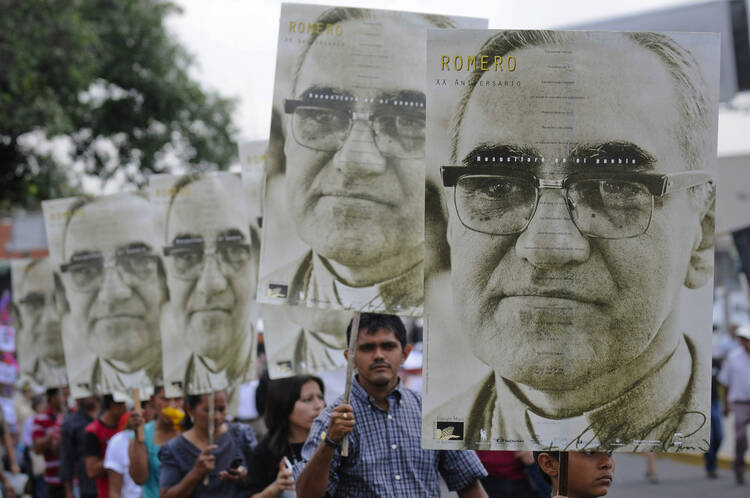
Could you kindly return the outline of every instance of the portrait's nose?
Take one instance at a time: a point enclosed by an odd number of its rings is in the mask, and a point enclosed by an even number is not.
[[[353,123],[350,133],[341,149],[334,154],[333,164],[336,169],[345,175],[362,176],[383,174],[387,166],[387,162],[376,146],[374,133],[366,120],[357,119]]]
[[[128,285],[123,280],[118,270],[112,267],[108,268],[104,267],[104,275],[99,294],[99,299],[109,303],[125,300],[132,296],[132,291]]]
[[[60,322],[60,314],[55,304],[49,300],[49,302],[44,306],[42,314],[42,325],[47,328],[51,326],[59,326]]]
[[[515,245],[517,255],[525,259],[533,265],[539,267],[556,267],[571,264],[579,264],[587,260],[590,255],[590,245],[588,240],[578,229],[573,222],[568,211],[564,191],[560,189],[544,189],[541,194],[536,212],[526,229],[518,238]]]
[[[227,280],[222,272],[217,258],[206,255],[205,262],[197,283],[196,284],[196,289],[201,292],[207,295],[211,295],[221,292],[227,288],[228,284]]]

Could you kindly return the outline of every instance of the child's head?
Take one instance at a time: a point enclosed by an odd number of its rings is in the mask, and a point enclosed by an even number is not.
[[[613,480],[615,464],[613,456],[609,453],[603,452],[568,452],[568,498],[592,498],[606,495]],[[541,469],[545,478],[553,485],[554,494],[558,494],[559,476],[559,452],[535,452],[535,458]]]

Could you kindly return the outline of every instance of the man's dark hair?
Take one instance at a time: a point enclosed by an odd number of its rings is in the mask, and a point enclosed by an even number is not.
[[[398,316],[372,313],[362,313],[360,316],[359,331],[364,331],[368,334],[375,334],[379,329],[383,328],[392,331],[400,343],[403,351],[407,343],[405,326]],[[351,335],[352,321],[350,321],[346,332],[347,344],[349,343]]]
[[[101,404],[102,410],[102,411],[106,411],[110,409],[113,405],[121,403],[122,402],[115,401],[115,400],[112,394],[107,394],[102,396]]]
[[[46,391],[46,396],[47,400],[51,400],[54,397],[60,394],[60,389],[58,388],[48,388]]]

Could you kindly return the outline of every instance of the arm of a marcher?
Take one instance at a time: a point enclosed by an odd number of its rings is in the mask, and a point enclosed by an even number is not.
[[[121,492],[123,484],[123,475],[111,469],[106,470],[108,480],[109,498],[121,498]]]
[[[129,468],[130,476],[136,484],[142,485],[147,481],[149,476],[148,461],[148,453],[145,443],[137,441],[137,438],[132,438],[129,443],[129,460],[130,458]]]
[[[480,482],[478,480],[471,484],[458,491],[458,496],[461,498],[488,498],[487,494]]]

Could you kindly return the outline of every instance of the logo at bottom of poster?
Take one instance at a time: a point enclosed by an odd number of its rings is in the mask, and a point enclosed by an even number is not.
[[[450,440],[460,441],[464,441],[464,422],[456,421],[436,421],[435,439],[445,441],[452,441]]]

